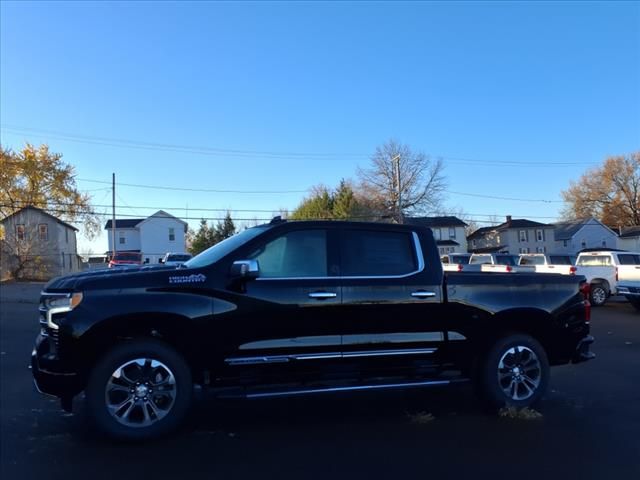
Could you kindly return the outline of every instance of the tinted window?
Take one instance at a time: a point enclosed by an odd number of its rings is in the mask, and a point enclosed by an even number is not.
[[[468,264],[469,262],[470,257],[465,255],[452,255],[451,257],[450,255],[451,261],[451,263],[462,264]]]
[[[516,256],[506,255],[497,255],[496,258],[496,264],[501,265],[508,265],[513,266],[517,265],[517,258]]]
[[[544,257],[542,256],[521,256],[519,261],[519,265],[544,265]]]
[[[322,277],[328,277],[326,235],[326,230],[302,230],[287,233],[271,241],[249,256],[250,259],[256,259],[260,265],[260,278]]]
[[[417,270],[417,263],[415,258],[413,237],[409,232],[390,232],[357,230],[345,231],[342,237],[341,259],[342,263],[341,272],[343,276],[383,276],[408,274]]]
[[[553,265],[572,265],[573,261],[572,257],[568,256],[550,256],[550,263]]]
[[[188,268],[198,268],[213,264],[225,256],[265,231],[266,227],[253,227],[230,237],[202,252],[183,265]]]
[[[607,266],[611,265],[611,256],[602,256],[594,255],[592,256],[583,256],[578,259],[578,265],[583,266]]]
[[[624,265],[640,265],[640,255],[630,254],[618,254],[618,256],[619,264]]]
[[[184,254],[173,254],[175,255],[170,255],[167,257],[167,261],[186,261],[190,259],[192,255]]]

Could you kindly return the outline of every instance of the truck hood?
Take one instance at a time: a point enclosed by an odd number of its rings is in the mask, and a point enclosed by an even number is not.
[[[89,271],[58,277],[53,279],[45,285],[45,291],[75,291],[91,289],[107,289],[167,287],[174,285],[205,282],[206,276],[198,269],[178,268],[174,266],[155,265],[151,266],[141,266],[121,267]]]

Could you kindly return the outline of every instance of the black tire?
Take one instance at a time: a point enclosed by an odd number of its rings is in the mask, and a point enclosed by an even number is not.
[[[629,302],[636,310],[640,311],[640,299],[636,297],[632,297],[628,296],[626,297]]]
[[[522,408],[532,406],[543,396],[547,389],[550,375],[549,362],[545,351],[541,344],[529,335],[521,334],[512,334],[497,341],[488,351],[485,357],[478,363],[477,377],[474,382],[477,386],[477,391],[490,408],[500,408],[507,406]],[[515,393],[510,395],[504,390],[510,386],[509,391]],[[500,368],[501,361],[505,368]],[[517,385],[513,389],[513,381]]]
[[[592,306],[596,307],[603,306],[606,302],[609,295],[608,289],[602,284],[592,284],[590,290],[590,302]]]
[[[122,343],[112,348],[101,358],[90,373],[85,395],[88,416],[99,430],[111,437],[122,440],[142,440],[161,436],[178,428],[187,414],[191,404],[193,391],[192,376],[188,365],[182,356],[166,343],[155,339],[138,339]],[[121,409],[115,410],[121,402],[127,402]],[[114,414],[110,413],[109,405],[113,406]],[[138,397],[133,395],[147,395]]]

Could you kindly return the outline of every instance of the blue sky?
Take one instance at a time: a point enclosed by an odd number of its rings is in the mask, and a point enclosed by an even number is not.
[[[640,4],[631,2],[351,3],[177,3],[1,2],[0,7],[0,113],[2,145],[17,149],[25,142],[46,142],[76,168],[81,189],[92,190],[94,204],[109,204],[107,185],[85,180],[109,181],[114,171],[119,182],[216,190],[291,191],[277,194],[193,192],[118,187],[119,205],[158,207],[185,217],[218,216],[195,208],[275,210],[295,207],[306,189],[319,183],[335,186],[341,178],[354,177],[358,165],[365,166],[376,146],[393,137],[425,153],[444,158],[448,186],[447,207],[464,210],[479,221],[508,214],[551,222],[561,210],[560,191],[608,155],[628,153],[640,147]],[[80,250],[106,251],[105,234],[92,243],[82,240]],[[121,213],[146,216],[154,209],[123,207]],[[529,202],[486,198],[459,193],[539,200]],[[266,212],[237,212],[235,217],[269,217]],[[205,150],[171,149],[158,145],[203,146]]]

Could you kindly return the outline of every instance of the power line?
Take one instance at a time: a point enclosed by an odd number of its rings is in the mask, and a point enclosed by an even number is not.
[[[444,190],[448,193],[456,195],[468,196],[473,197],[493,199],[511,201],[531,202],[552,203],[565,203],[564,201],[558,200],[534,199],[530,199],[510,197],[505,197],[489,195],[470,193],[453,191],[449,190]]]
[[[157,143],[145,141],[96,136],[92,136],[6,124],[2,124],[1,128],[15,134],[40,134],[52,138],[82,143],[103,145],[107,146],[179,153],[188,153],[201,155],[245,157],[280,159],[302,159],[361,158],[371,158],[371,153],[297,152],[233,149],[204,146],[197,146]],[[517,167],[529,166],[533,167],[540,166],[585,166],[591,164],[586,162],[551,162],[542,160],[538,161],[523,161],[475,159],[435,154],[431,157],[445,159],[451,163],[470,164],[492,166]]]

